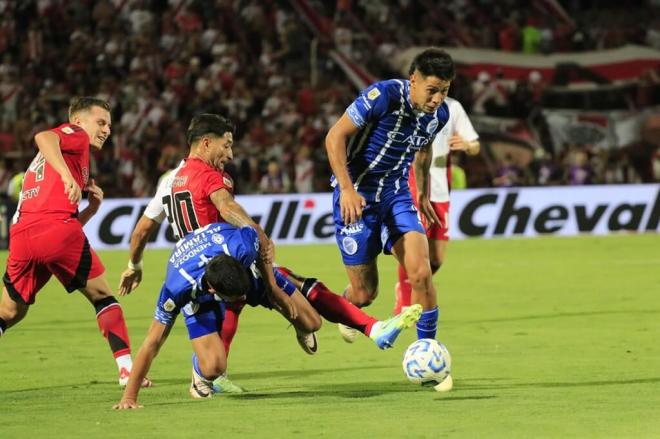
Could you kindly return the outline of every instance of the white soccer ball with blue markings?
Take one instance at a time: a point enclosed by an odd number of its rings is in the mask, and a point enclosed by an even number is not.
[[[451,367],[451,357],[449,352],[443,344],[434,339],[418,339],[408,347],[404,355],[402,366],[406,376],[413,384],[438,383],[442,383],[450,373]]]

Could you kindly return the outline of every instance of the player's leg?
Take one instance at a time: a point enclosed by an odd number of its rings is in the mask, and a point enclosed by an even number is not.
[[[449,211],[450,203],[448,202],[435,202],[431,203],[436,214],[440,220],[440,224],[433,224],[427,228],[427,234],[429,247],[430,263],[431,269],[433,274],[437,273],[445,260],[446,251],[449,238]]]
[[[182,312],[194,352],[192,358],[192,380],[190,388],[190,395],[195,398],[209,398],[214,393],[240,393],[246,390],[226,379],[227,359],[223,341],[218,330],[221,326],[223,318],[223,310],[218,302],[213,301],[200,304],[190,303],[183,308]],[[223,380],[227,387],[219,386],[218,379]]]
[[[223,342],[217,332],[194,338],[191,341],[194,352],[193,356],[192,379],[190,390],[192,398],[210,398],[213,394],[213,381],[224,374],[227,368],[227,360]]]
[[[378,295],[378,288],[379,280],[377,264],[377,260],[374,259],[364,264],[354,265],[346,265],[345,267],[349,280],[349,284],[344,292],[344,296],[350,302],[359,307],[369,306]]]
[[[301,293],[300,291],[296,290],[290,296],[296,307],[297,315],[296,319],[291,319],[281,310],[277,309],[283,316],[289,320],[296,330],[296,338],[299,344],[304,351],[311,355],[315,354],[318,350],[318,344],[315,332],[319,330],[322,324],[321,318],[319,314],[311,305]]]
[[[417,305],[411,307],[399,315],[384,321],[380,321],[349,302],[343,297],[332,292],[321,282],[313,278],[307,278],[298,287],[302,293],[317,311],[325,318],[334,323],[340,323],[361,332],[372,339],[380,349],[392,347],[400,332],[416,323],[421,313],[421,306]]]
[[[438,314],[436,292],[432,282],[432,273],[430,265],[429,248],[426,232],[422,225],[417,211],[413,204],[409,193],[401,192],[388,200],[388,209],[383,212],[383,237],[385,253],[392,253],[404,267],[408,276],[412,289],[412,303],[422,304],[423,312],[417,324],[418,338],[434,338],[436,333]]]
[[[3,287],[2,297],[0,300],[0,337],[4,334],[7,329],[13,326],[23,319],[27,313],[29,306],[20,300],[14,300],[10,295],[6,286]]]
[[[225,303],[225,309],[224,318],[222,322],[221,335],[227,357],[229,356],[231,344],[238,328],[239,318],[241,312],[246,302],[233,302],[231,303]]]
[[[435,274],[440,268],[443,262],[449,236],[449,225],[448,220],[449,206],[449,202],[433,202],[432,206],[441,222],[438,224],[433,224],[425,226],[426,234],[428,239],[430,263],[432,274]],[[395,287],[395,301],[394,314],[399,313],[402,307],[411,305],[412,288],[404,267],[399,263],[398,270],[398,281]],[[414,188],[411,183],[411,190]],[[413,197],[415,192],[412,192]]]
[[[34,255],[35,250],[41,252],[47,246],[43,245],[33,247],[28,236],[28,230],[23,230],[16,233],[16,229],[12,229],[6,271],[3,277],[3,292],[0,301],[0,337],[9,328],[15,325],[23,319],[27,313],[30,305],[34,303],[37,292],[50,280],[51,274],[47,267],[39,262],[41,254]],[[42,236],[36,235],[37,240]]]
[[[402,309],[411,305],[412,288],[408,279],[407,274],[403,265],[399,264],[398,266],[397,273],[398,279],[395,285],[395,303],[393,313],[395,315],[401,312]]]
[[[119,384],[124,387],[128,381],[133,365],[132,361],[129,335],[121,305],[113,295],[104,273],[93,278],[87,280],[85,286],[78,288],[95,309],[98,327],[106,340],[115,359],[119,372]],[[153,384],[146,378],[142,383],[142,387],[149,387]]]

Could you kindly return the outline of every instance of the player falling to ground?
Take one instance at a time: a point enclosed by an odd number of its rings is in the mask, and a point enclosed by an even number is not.
[[[10,245],[0,310],[0,335],[24,318],[41,289],[54,274],[68,292],[80,290],[95,308],[98,325],[109,344],[119,369],[119,384],[125,386],[132,367],[129,337],[121,307],[113,295],[104,274],[104,267],[87,240],[82,227],[96,213],[103,198],[103,192],[89,177],[89,160],[90,146],[100,150],[111,132],[110,106],[105,101],[91,97],[74,98],[69,109],[69,122],[52,129],[36,133],[35,140],[39,151],[26,172],[18,208],[10,229]],[[78,209],[82,191],[89,192],[89,206],[79,213]],[[146,379],[138,381],[146,387],[151,383]]]
[[[438,218],[430,203],[426,183],[430,161],[432,140],[449,119],[449,110],[444,101],[455,74],[454,62],[447,53],[439,49],[433,48],[423,51],[414,58],[409,70],[409,80],[394,79],[375,83],[363,91],[326,135],[326,147],[333,174],[336,238],[350,282],[344,294],[353,303],[359,306],[369,305],[378,293],[377,256],[383,251],[393,254],[406,269],[412,289],[412,301],[423,306],[424,311],[417,325],[418,338],[435,338],[438,315],[436,293],[433,285],[426,236],[408,186],[410,164],[417,153],[416,168],[420,190],[418,194],[417,205],[430,224],[439,223]],[[341,334],[349,340],[356,335],[343,329]]]
[[[183,313],[194,352],[190,395],[195,398],[210,398],[213,394],[213,380],[226,371],[226,353],[220,333],[224,304],[239,301],[252,305],[275,308],[295,326],[306,333],[320,329],[321,320],[317,310],[328,320],[349,324],[369,337],[382,349],[391,347],[400,332],[417,321],[421,312],[421,306],[411,306],[403,313],[386,321],[379,321],[363,312],[340,296],[331,292],[317,279],[296,279],[287,269],[277,270],[261,258],[259,252],[260,240],[255,229],[249,226],[239,228],[226,223],[215,223],[189,234],[178,242],[169,259],[166,277],[157,305],[155,315],[144,342],[137,355],[134,370],[121,400],[114,408],[119,409],[138,408],[137,400],[140,378],[146,375],[159,350],[166,340],[178,314]],[[285,297],[296,303],[297,314],[292,315],[280,305]]]
[[[131,237],[128,267],[121,275],[119,290],[121,296],[128,294],[138,286],[141,281],[143,268],[142,256],[149,237],[167,216],[175,237],[182,239],[186,234],[206,225],[219,221],[224,221],[237,226],[253,226],[259,234],[262,256],[272,263],[272,244],[261,228],[234,199],[232,178],[224,171],[224,165],[233,158],[233,135],[234,127],[230,120],[218,115],[205,113],[194,116],[187,130],[187,140],[190,150],[188,157],[184,160],[161,181],[155,194],[135,227]],[[238,326],[238,319],[244,303],[236,302],[227,305],[222,331],[222,339],[227,355]],[[224,392],[240,392],[244,390],[232,382],[225,376],[221,376],[216,383]],[[297,333],[298,341],[315,347],[316,341],[313,335]]]
[[[425,224],[430,254],[430,265],[432,273],[436,273],[444,262],[449,234],[449,220],[451,169],[451,151],[465,151],[469,156],[478,154],[480,147],[477,134],[460,102],[447,96],[445,102],[449,109],[449,120],[436,136],[432,144],[431,162],[428,181],[429,187],[428,191],[431,204],[440,222],[431,224]],[[404,306],[410,306],[412,289],[404,267],[399,264],[398,273],[398,281],[395,288],[396,301],[393,314],[398,314]],[[413,163],[409,180],[413,201],[417,200],[417,188]]]

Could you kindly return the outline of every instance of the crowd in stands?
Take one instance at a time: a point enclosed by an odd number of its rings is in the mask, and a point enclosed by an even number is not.
[[[113,108],[112,135],[102,151],[94,155],[92,172],[108,197],[151,195],[160,176],[188,154],[184,132],[194,113],[215,112],[226,115],[236,123],[234,159],[228,170],[235,179],[237,193],[267,193],[329,191],[329,172],[323,143],[324,135],[358,91],[326,53],[331,47],[345,52],[379,78],[400,77],[383,61],[400,49],[413,45],[468,46],[532,53],[614,47],[632,42],[657,47],[660,43],[660,22],[649,14],[612,2],[609,8],[584,8],[581,14],[574,13],[581,1],[564,2],[572,20],[560,16],[548,17],[521,1],[462,0],[442,3],[429,0],[386,2],[369,0],[303,1],[324,15],[330,36],[320,39],[317,58],[309,56],[317,35],[305,25],[290,1],[269,0],[26,0],[19,2],[0,0],[0,187],[6,187],[12,175],[25,168],[34,154],[33,136],[37,132],[65,121],[68,99],[75,95],[95,95],[108,100]],[[601,152],[580,144],[556,153],[541,139],[543,148],[525,170],[503,160],[491,164],[487,177],[480,180],[483,185],[564,184],[660,180],[660,157],[657,152],[649,176],[641,176],[633,155],[603,157]],[[536,74],[513,84],[485,74],[473,79],[459,74],[450,93],[461,100],[471,116],[527,117],[541,106],[545,84]],[[630,173],[610,163],[630,163]],[[649,81],[658,81],[651,71]]]

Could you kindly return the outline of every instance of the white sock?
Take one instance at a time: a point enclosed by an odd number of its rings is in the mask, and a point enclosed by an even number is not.
[[[379,330],[382,323],[381,321],[377,321],[377,322],[373,324],[369,335],[370,338],[373,338],[372,335],[378,333],[378,329]]]
[[[116,362],[119,370],[123,368],[127,369],[129,371],[133,370],[132,369],[132,359],[130,354],[126,354],[116,358]]]

